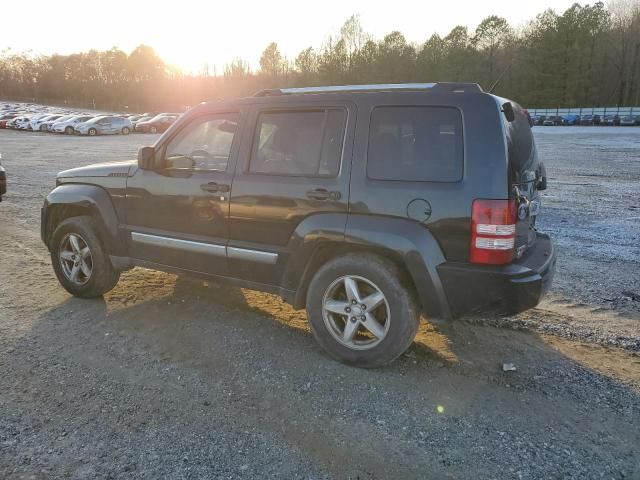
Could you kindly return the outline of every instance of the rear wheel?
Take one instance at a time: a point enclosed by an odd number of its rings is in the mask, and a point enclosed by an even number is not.
[[[358,253],[336,258],[320,268],[310,283],[307,296],[307,313],[314,336],[322,347],[334,358],[344,363],[367,368],[382,366],[394,360],[408,348],[414,339],[419,323],[419,314],[410,288],[405,280],[402,272],[394,263],[376,255]]]
[[[73,127],[69,126],[68,125],[65,129],[65,133],[68,135],[72,135],[74,132],[74,131]]]
[[[46,125],[41,125],[39,128],[40,131],[43,132],[47,131]]]
[[[53,234],[49,245],[52,264],[57,277],[62,286],[71,294],[79,297],[88,298],[98,297],[111,290],[117,283],[119,279],[119,273],[114,269],[102,244],[97,235],[97,228],[92,218],[88,216],[70,217],[59,224]]]
[[[157,128],[155,126],[152,126],[149,128],[149,132],[153,134],[157,133]]]
[[[93,136],[97,135],[97,130],[95,128],[91,128],[88,130],[88,134],[91,136]]]
[[[127,127],[122,128],[122,131],[121,131],[123,135],[128,135],[130,133],[130,129]]]

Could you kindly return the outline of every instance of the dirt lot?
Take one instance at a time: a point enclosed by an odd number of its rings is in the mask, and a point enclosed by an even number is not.
[[[46,249],[39,240],[39,209],[59,170],[98,161],[132,158],[140,144],[153,142],[153,136],[78,138],[0,130],[0,154],[10,176],[10,192],[0,208],[0,478],[517,478],[640,478],[640,129],[636,128],[536,128],[537,143],[550,175],[550,189],[545,193],[540,228],[552,234],[558,245],[558,271],[552,293],[538,308],[510,319],[486,314],[435,326],[425,322],[409,352],[388,368],[365,372],[331,361],[314,343],[303,312],[294,311],[272,296],[141,269],[131,270],[104,300],[87,301],[70,297],[55,281]],[[517,372],[502,372],[503,362],[515,363]]]

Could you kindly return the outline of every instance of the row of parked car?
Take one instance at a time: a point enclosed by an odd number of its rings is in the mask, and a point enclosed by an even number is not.
[[[536,115],[531,116],[531,121],[532,125],[547,126],[574,126],[578,125],[589,126],[593,125],[612,126],[640,126],[640,115],[626,115],[622,116],[618,115],[575,115],[558,115],[554,116]]]
[[[58,133],[70,135],[86,135],[90,136],[112,134],[120,134],[127,135],[133,132],[148,133],[163,132],[177,120],[180,114],[172,113],[114,114],[59,110],[32,104],[22,104],[0,103],[0,128],[44,132]]]

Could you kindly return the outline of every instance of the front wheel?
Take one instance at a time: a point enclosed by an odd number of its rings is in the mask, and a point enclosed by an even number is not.
[[[149,132],[153,134],[157,133],[157,128],[155,126],[152,126],[149,128]]]
[[[119,274],[114,268],[97,234],[98,230],[92,218],[88,216],[80,216],[66,219],[57,227],[51,238],[49,246],[54,271],[61,285],[71,294],[83,298],[92,298],[100,296],[109,291],[116,285],[119,279]]]
[[[88,130],[88,134],[91,136],[93,136],[97,135],[97,130],[95,128],[91,128]]]
[[[69,126],[65,128],[65,132],[67,135],[71,135],[75,132],[74,131],[73,127]]]
[[[127,127],[123,127],[121,133],[124,135],[128,135],[130,133],[130,129]]]
[[[47,129],[46,125],[41,125],[39,128],[40,132],[46,132],[47,130]]]
[[[307,295],[307,312],[311,328],[318,343],[335,359],[355,366],[369,368],[381,366],[392,362],[410,346],[416,334],[419,323],[419,314],[409,282],[401,270],[392,262],[376,255],[356,253],[333,259],[319,269],[310,283]]]

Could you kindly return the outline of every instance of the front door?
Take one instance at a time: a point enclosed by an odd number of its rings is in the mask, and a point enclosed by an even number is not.
[[[221,112],[195,117],[188,122],[165,142],[155,148],[158,168],[151,170],[138,169],[127,185],[127,221],[130,234],[130,251],[133,258],[156,264],[170,266],[208,274],[227,275],[226,244],[228,224],[229,198],[240,133],[240,112]]]

